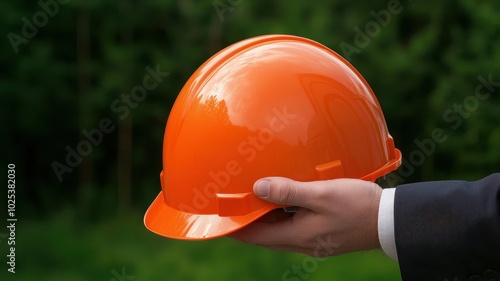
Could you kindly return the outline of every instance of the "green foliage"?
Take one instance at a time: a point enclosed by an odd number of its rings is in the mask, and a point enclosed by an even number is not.
[[[322,1],[312,5],[299,1],[250,2],[246,1],[221,2],[226,9],[220,10],[211,2],[194,3],[189,1],[159,1],[135,2],[124,0],[115,4],[92,1],[76,1],[58,5],[58,12],[25,44],[19,44],[17,55],[10,43],[1,46],[5,72],[0,81],[0,89],[5,98],[1,112],[6,134],[6,159],[18,165],[18,173],[26,180],[19,182],[19,193],[31,197],[39,214],[50,213],[58,208],[45,199],[45,193],[51,193],[54,197],[78,203],[87,186],[115,188],[116,196],[124,189],[131,195],[113,202],[127,207],[146,206],[152,192],[143,190],[146,182],[154,183],[161,169],[161,146],[164,126],[171,106],[182,86],[194,70],[211,55],[230,44],[251,36],[270,33],[288,33],[312,38],[347,56],[365,77],[375,91],[384,110],[389,128],[406,159],[417,148],[414,140],[429,138],[434,127],[442,128],[448,137],[444,144],[438,144],[434,153],[428,156],[407,181],[453,178],[473,179],[494,172],[500,162],[498,135],[498,95],[494,92],[454,128],[455,121],[446,120],[445,113],[475,93],[479,76],[500,81],[499,66],[495,63],[500,56],[498,29],[500,22],[493,11],[499,10],[495,1],[476,2],[472,1],[400,2],[396,11],[384,23],[374,15],[386,11],[393,1],[382,0],[349,4],[339,1]],[[60,184],[51,164],[55,161],[65,165],[68,146],[74,149],[85,138],[81,131],[96,129],[103,118],[110,118],[115,127],[80,165],[63,175]],[[126,112],[114,110],[113,101],[126,106],[122,98],[143,82],[147,66],[170,73],[157,87],[147,92],[147,96]],[[1,4],[8,13],[3,19],[2,32],[23,35],[24,17],[31,21],[42,8],[37,4],[6,3]],[[378,22],[380,32],[368,37],[368,44],[356,44],[357,28],[365,32],[369,22]],[[342,42],[359,50],[348,54],[341,47]],[[120,187],[122,174],[130,174],[123,180],[131,186]],[[99,205],[99,195],[88,199]]]
[[[142,222],[142,218],[133,213],[126,217],[118,217],[103,223],[88,224],[79,222],[72,212],[65,211],[49,220],[37,221],[25,221],[17,231],[19,244],[17,249],[18,265],[15,279],[4,279],[10,276],[4,271],[0,272],[0,279],[17,281],[40,280],[54,281],[63,280],[112,280],[114,271],[133,277],[137,280],[149,281],[164,280],[243,280],[247,281],[262,280],[309,280],[313,281],[328,280],[400,280],[397,263],[391,260],[379,251],[351,254],[313,262],[311,257],[299,254],[272,251],[241,243],[225,238],[201,242],[189,242],[164,239],[139,226]],[[293,268],[300,268],[300,273],[294,273]]]
[[[16,164],[18,212],[22,218],[42,219],[40,223],[31,222],[18,232],[25,237],[19,254],[26,280],[40,279],[41,274],[49,280],[106,280],[112,278],[111,269],[125,266],[143,280],[167,280],[163,276],[177,276],[173,280],[256,280],[279,279],[281,273],[295,263],[300,263],[304,257],[261,250],[226,240],[198,243],[168,241],[146,233],[139,218],[132,222],[114,218],[121,212],[134,212],[141,215],[159,190],[163,132],[170,108],[182,86],[199,65],[220,49],[248,37],[272,33],[284,33],[304,36],[318,41],[347,57],[341,46],[348,44],[356,49],[348,57],[373,88],[383,108],[390,131],[406,159],[410,159],[412,152],[421,150],[415,141],[431,138],[434,128],[442,128],[447,137],[445,142],[437,144],[410,176],[404,178],[405,182],[441,179],[476,179],[498,171],[500,163],[500,101],[497,82],[500,78],[500,3],[492,0],[398,1],[394,0],[356,1],[228,1],[139,1],[123,0],[110,2],[74,0],[64,4],[57,4],[58,10],[31,36],[23,36],[25,20],[33,22],[35,15],[43,10],[37,1],[3,1],[0,29],[5,41],[0,47],[1,61],[0,93],[4,99],[0,106],[0,118],[4,132],[2,141],[4,161]],[[355,254],[322,262],[318,270],[309,280],[389,280],[397,267],[380,256]],[[79,164],[64,173],[60,182],[52,166],[55,161],[66,165],[67,148],[76,149],[86,138],[84,131],[99,129],[100,122],[108,117],[114,126]],[[126,105],[121,94],[130,94],[134,87],[142,85],[148,66],[170,73],[135,106]],[[365,32],[368,22],[378,22],[380,29],[362,45],[356,44],[357,28]],[[383,24],[372,15],[388,9],[392,2],[400,8]],[[12,34],[25,37],[23,43],[10,44]],[[493,81],[490,93],[482,82],[485,78]],[[74,209],[75,216],[60,215],[67,208]],[[115,102],[129,111],[119,111],[112,107]],[[481,85],[482,98],[477,99],[476,89]],[[462,106],[464,113],[457,113],[457,106]]]

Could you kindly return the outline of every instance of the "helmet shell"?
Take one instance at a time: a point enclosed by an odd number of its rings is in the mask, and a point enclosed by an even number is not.
[[[232,45],[214,55],[193,74],[181,91],[170,113],[165,131],[163,149],[163,170],[160,177],[162,190],[146,213],[145,224],[152,231],[163,236],[180,239],[207,239],[222,236],[239,229],[279,206],[260,199],[252,193],[254,181],[267,176],[283,176],[299,181],[309,181],[339,178],[358,178],[372,181],[397,168],[401,162],[401,156],[389,134],[381,108],[372,90],[360,74],[341,56],[317,42],[300,37],[287,35],[268,35],[248,39]]]

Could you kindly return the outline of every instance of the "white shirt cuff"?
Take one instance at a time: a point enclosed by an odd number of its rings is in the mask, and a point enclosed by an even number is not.
[[[388,189],[383,189],[382,193],[379,207],[378,226],[378,234],[381,247],[384,252],[391,258],[396,261],[398,261],[398,259],[395,241],[394,226],[394,206],[395,188],[386,188]]]

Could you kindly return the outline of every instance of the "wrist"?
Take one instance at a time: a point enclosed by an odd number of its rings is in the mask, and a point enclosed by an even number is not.
[[[374,189],[374,193],[372,199],[370,202],[369,210],[365,217],[367,217],[366,224],[367,228],[366,229],[366,240],[367,244],[366,246],[366,250],[380,249],[381,247],[378,230],[378,222],[380,203],[381,198],[382,194],[382,188],[377,185],[373,183],[376,187]]]

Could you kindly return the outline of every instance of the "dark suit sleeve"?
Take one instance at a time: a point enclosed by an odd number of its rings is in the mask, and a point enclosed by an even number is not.
[[[456,181],[446,181],[426,182],[402,185],[396,188],[394,207],[394,220],[396,245],[402,278],[404,281],[423,280],[429,281],[436,280],[442,281],[483,280],[500,280],[500,174],[494,174],[476,182]]]

